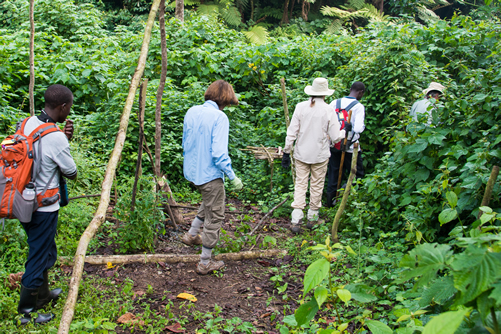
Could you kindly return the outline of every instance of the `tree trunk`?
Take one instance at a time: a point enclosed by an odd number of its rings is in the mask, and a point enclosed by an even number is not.
[[[338,235],[337,231],[338,231],[339,222],[347,203],[348,198],[350,193],[352,183],[356,175],[357,167],[358,147],[358,143],[354,143],[354,150],[352,156],[351,170],[343,196],[341,203],[336,213],[334,221],[332,227],[332,236],[331,236],[333,243],[339,242]],[[342,165],[340,165],[340,169],[342,169]]]
[[[286,90],[285,81],[284,77],[280,79],[281,85],[282,95],[283,101],[285,118],[286,122],[287,130],[291,122],[290,121],[289,112],[288,108]],[[292,147],[291,150],[290,154],[291,162],[291,171],[293,182],[294,186],[295,184],[296,177],[295,170],[296,170],[295,165],[294,151],[294,147]]]
[[[184,22],[184,0],[176,0],[175,15],[176,18],[182,22]]]
[[[30,44],[29,65],[30,71],[29,94],[29,104],[30,116],[34,116],[35,112],[34,91],[35,78],[34,65],[34,37],[35,33],[34,14],[34,0],[30,0],[30,8],[29,12],[30,26]]]
[[[500,167],[495,165],[492,170],[486,186],[483,199],[481,203],[481,206],[488,206],[491,198],[492,196],[492,192],[498,176]],[[483,213],[480,209],[478,215],[478,219],[481,219],[480,218]]]
[[[168,210],[172,213],[172,216],[169,212],[169,216],[170,216],[176,229],[176,224],[184,224],[184,218],[179,209],[175,200],[173,196],[172,191],[165,176],[157,180],[158,184],[161,190],[165,194],[164,198],[166,197],[169,206]]]
[[[70,325],[74,315],[74,311],[77,299],[79,286],[83,269],[86,251],[89,243],[104,220],[110,199],[110,194],[114,176],[123,147],[125,141],[130,114],[134,101],[137,88],[144,71],[151,36],[151,32],[161,0],[154,0],[146,25],[144,35],[143,41],[137,67],[132,78],[128,95],[121,118],[114,149],[110,158],[102,185],[101,199],[93,219],[84,232],[80,240],[74,259],[75,265],[69,285],[68,296],[63,311],[58,331],[58,334],[69,333]]]
[[[142,156],[143,152],[144,130],[145,107],[145,103],[147,90],[148,79],[145,79],[141,85],[139,100],[139,110],[138,114],[139,132],[139,139],[138,156],[136,166],[135,177],[132,191],[131,206],[131,212],[134,212],[135,208],[136,195],[137,189],[137,185],[139,178],[142,174]]]
[[[290,0],[285,0],[282,19],[281,22],[281,24],[287,24],[289,23],[288,12],[288,8],[289,2]],[[292,0],[293,1],[295,0]]]
[[[138,254],[136,255],[98,255],[85,257],[85,262],[94,265],[106,265],[109,261],[113,264],[144,263],[156,263],[160,262],[171,263],[177,263],[181,262],[186,263],[195,263],[200,261],[200,255],[196,254],[185,255],[171,254]],[[246,251],[234,253],[225,253],[219,254],[214,257],[215,260],[232,261],[237,261],[260,258],[265,258],[281,256],[286,256],[287,250],[271,249],[270,250],[250,251]],[[60,257],[59,260],[66,265],[74,265],[70,257]]]

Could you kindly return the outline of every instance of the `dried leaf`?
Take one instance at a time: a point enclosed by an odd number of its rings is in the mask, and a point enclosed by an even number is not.
[[[172,332],[177,333],[184,333],[185,331],[185,329],[184,331],[179,323],[175,323],[174,325],[168,326],[164,328]]]
[[[19,272],[15,274],[10,274],[8,278],[7,286],[12,290],[19,288],[19,283],[17,282],[21,282],[21,279],[24,273],[23,272]]]
[[[133,324],[144,325],[144,321],[136,317],[134,314],[130,313],[126,313],[117,319],[117,323],[122,324]]]
[[[186,293],[180,293],[177,297],[177,298],[182,299],[191,300],[189,301],[196,302],[197,300],[198,299],[194,296],[190,294]]]

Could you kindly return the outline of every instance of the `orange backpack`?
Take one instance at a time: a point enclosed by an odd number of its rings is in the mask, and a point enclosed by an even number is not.
[[[0,219],[5,218],[11,219],[16,218],[23,223],[27,223],[31,221],[32,213],[37,210],[40,206],[48,205],[44,199],[58,195],[59,188],[51,189],[47,189],[57,172],[57,169],[45,187],[39,195],[36,189],[36,179],[41,169],[41,163],[42,145],[41,138],[46,135],[57,131],[61,131],[57,125],[53,123],[44,123],[31,132],[27,137],[24,133],[24,129],[27,122],[30,118],[26,118],[18,126],[15,134],[7,137],[1,144],[0,165]],[[25,188],[28,183],[32,183],[35,188],[35,193],[38,194],[33,200],[25,200],[22,195]],[[34,151],[34,143],[40,140],[36,152]]]

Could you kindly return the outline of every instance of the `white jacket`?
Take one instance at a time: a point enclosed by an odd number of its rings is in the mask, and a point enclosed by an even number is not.
[[[294,140],[296,143],[294,153],[294,158],[304,163],[311,164],[322,163],[330,157],[330,140],[334,143],[338,142],[345,137],[345,131],[340,129],[340,125],[337,116],[333,107],[329,105],[321,98],[314,98],[315,102],[314,106],[310,108],[311,99],[300,103],[296,107],[290,124],[287,130],[287,135],[284,148],[284,153],[290,153]]]

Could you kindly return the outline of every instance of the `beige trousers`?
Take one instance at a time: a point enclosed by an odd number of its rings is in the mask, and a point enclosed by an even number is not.
[[[224,220],[225,204],[225,191],[223,179],[217,179],[196,187],[201,192],[202,198],[202,203],[198,210],[197,216],[203,220],[204,222],[202,234],[202,243],[205,248],[214,248],[219,240],[221,227]]]
[[[296,165],[296,182],[294,192],[294,200],[290,207],[303,210],[306,206],[306,194],[308,186],[308,180],[310,180],[310,210],[319,210],[321,206],[321,202],[325,179],[329,160],[327,159],[326,161],[315,164],[307,164],[297,160],[295,161]]]

